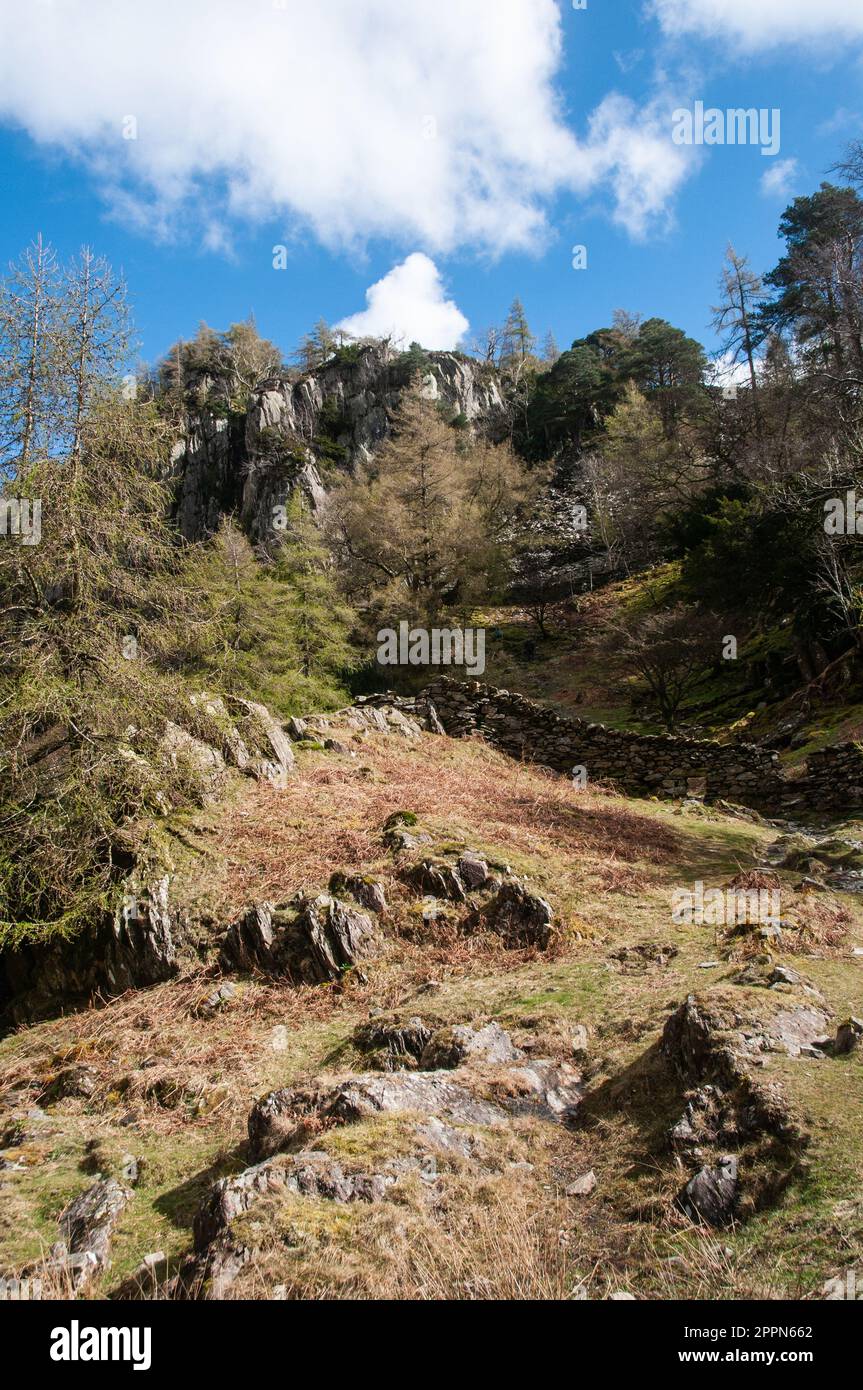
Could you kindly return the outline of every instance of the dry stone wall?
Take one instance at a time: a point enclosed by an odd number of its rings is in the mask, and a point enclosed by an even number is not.
[[[650,736],[609,728],[558,713],[519,694],[479,683],[440,678],[428,686],[417,701],[402,701],[389,694],[380,700],[422,712],[421,706],[432,705],[446,733],[460,738],[477,732],[492,745],[517,758],[535,762],[565,774],[584,767],[589,781],[612,783],[631,795],[673,798],[696,794],[711,800],[729,800],[779,816],[810,812],[849,813],[863,805],[863,750],[855,743],[840,744],[811,754],[805,767],[788,772],[780,767],[778,752],[745,743],[722,744],[712,741],[666,736]]]

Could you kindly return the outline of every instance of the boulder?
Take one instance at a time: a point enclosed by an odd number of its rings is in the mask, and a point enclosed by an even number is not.
[[[489,882],[489,870],[486,861],[480,856],[472,852],[467,852],[459,858],[457,869],[460,880],[469,891],[474,891],[481,888]]]
[[[549,903],[531,892],[522,884],[516,881],[508,881],[501,886],[490,908],[487,920],[492,929],[503,938],[506,945],[513,948],[533,946],[545,951],[550,944],[554,920],[554,913]]]
[[[780,1051],[793,1058],[812,1054],[824,1040],[828,1025],[828,1016],[823,1010],[812,1006],[799,1006],[777,1012],[764,1028],[765,1050]]]
[[[308,1087],[273,1091],[257,1102],[250,1112],[248,1124],[250,1154],[255,1159],[262,1159],[294,1145],[308,1133],[309,1129],[358,1122],[376,1114],[405,1112],[434,1118],[457,1125],[500,1126],[506,1123],[506,1114],[500,1107],[475,1097],[465,1088],[436,1073],[401,1072],[392,1074],[371,1073],[354,1076],[327,1089]]]
[[[463,902],[466,898],[465,887],[457,870],[445,862],[427,859],[407,870],[404,876],[406,881],[419,892],[450,901]]]
[[[346,1173],[339,1162],[324,1151],[307,1150],[294,1155],[272,1158],[248,1168],[235,1177],[224,1178],[215,1183],[203,1201],[194,1219],[195,1249],[200,1253],[236,1219],[267,1193],[279,1192],[340,1202],[362,1201],[371,1202],[381,1200],[396,1178],[390,1174]]]
[[[566,1187],[565,1194],[570,1197],[584,1197],[589,1195],[597,1188],[597,1180],[595,1172],[591,1171],[579,1177]]]
[[[807,1055],[823,1041],[828,1023],[827,1013],[813,1004],[784,1004],[787,994],[765,993],[765,1008],[759,1009],[735,1008],[726,998],[708,999],[693,994],[670,1016],[663,1032],[661,1047],[664,1054],[684,1079],[697,1082],[714,1078],[717,1072],[736,1077],[743,1063],[766,1052],[778,1052],[794,1058]]]
[[[433,843],[432,836],[426,832],[422,831],[413,832],[402,827],[397,827],[385,833],[385,839],[389,848],[395,853],[401,853],[418,849]]]
[[[44,1104],[52,1104],[62,1099],[69,1098],[91,1099],[98,1089],[99,1077],[95,1068],[86,1064],[76,1064],[61,1069],[46,1084],[40,1098]]]
[[[405,1019],[378,1017],[358,1026],[353,1033],[354,1045],[364,1052],[378,1052],[384,1055],[385,1069],[394,1070],[407,1065],[417,1065],[432,1036],[431,1027],[420,1017]]]
[[[424,708],[425,726],[428,731],[438,735],[445,735],[446,731],[441,721],[433,704],[429,701],[424,703]]]
[[[567,1122],[573,1118],[582,1098],[581,1075],[568,1063],[545,1059],[537,1059],[512,1066],[495,1079],[494,1092],[516,1114],[537,1116],[553,1122]]]
[[[483,1064],[504,1064],[523,1059],[524,1053],[514,1046],[508,1033],[496,1022],[476,1029],[468,1025],[461,1025],[436,1031],[427,1042],[420,1059],[420,1066],[425,1071],[455,1068],[467,1062]]]
[[[109,998],[130,990],[159,983],[176,976],[185,933],[184,916],[171,901],[168,875],[141,883],[134,879],[127,880],[118,907],[91,927],[67,938],[57,933],[45,941],[23,940],[0,950],[0,1004],[14,1023],[25,1023],[86,1004],[96,993]]]
[[[272,757],[258,767],[274,764],[276,771],[274,775],[277,779],[285,777],[295,769],[295,757],[290,739],[268,709],[260,703],[233,696],[229,698],[230,708],[240,715],[250,735],[249,741],[271,753]]]
[[[833,1055],[847,1055],[860,1049],[863,1044],[863,1021],[852,1016],[839,1026],[832,1048]]]
[[[344,756],[352,756],[352,751],[344,742],[328,736],[324,741],[324,750],[332,752]]]
[[[378,915],[386,913],[388,908],[383,885],[375,880],[361,875],[348,875],[337,873],[332,876],[329,884],[330,892],[337,895],[344,893],[350,894],[361,906]]]
[[[649,941],[634,945],[625,945],[610,953],[609,959],[618,962],[624,971],[630,973],[638,973],[653,965],[664,967],[679,954],[679,948],[673,944]]]
[[[166,875],[146,882],[139,888],[134,879],[126,882],[123,902],[116,911],[106,949],[104,970],[111,994],[120,993],[128,989],[159,983],[173,977],[179,970],[178,951],[183,935],[183,916],[171,902],[171,879]]]
[[[738,1184],[738,1167],[736,1157],[727,1156],[720,1159],[716,1167],[704,1167],[686,1186],[678,1199],[682,1208],[691,1219],[704,1221],[713,1226],[726,1225],[732,1219]]]
[[[232,1003],[237,996],[237,986],[230,981],[226,981],[205,995],[193,1006],[191,1011],[194,1016],[204,1018],[212,1017]]]
[[[203,798],[208,801],[216,798],[224,787],[226,770],[225,760],[218,749],[192,736],[184,729],[172,721],[167,721],[159,747],[161,757],[174,769],[190,768],[199,781]]]
[[[229,761],[241,771],[246,771],[250,764],[249,752],[222,698],[206,692],[195,692],[190,695],[190,703],[197,709],[203,710],[218,726],[223,746]]]
[[[268,903],[261,903],[252,907],[235,923],[229,928],[222,945],[221,960],[225,968],[237,968],[244,971],[261,970],[267,973],[276,973],[279,968],[278,953],[276,947],[276,933],[273,922],[274,906]]]
[[[328,895],[322,895],[312,900],[308,900],[287,934],[285,946],[288,969],[292,975],[311,982],[337,979],[344,971],[372,954],[378,939],[374,925],[367,915]]]
[[[76,1289],[86,1283],[96,1271],[108,1266],[111,1243],[116,1223],[133,1193],[111,1177],[98,1181],[75,1198],[64,1210],[58,1222],[68,1256],[84,1257],[71,1262],[72,1281]],[[59,1250],[56,1258],[62,1263],[65,1257]]]

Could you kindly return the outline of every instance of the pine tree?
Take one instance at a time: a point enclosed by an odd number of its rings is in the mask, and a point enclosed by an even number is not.
[[[560,359],[561,353],[553,331],[550,330],[546,335],[543,345],[542,356],[543,363],[550,368]]]
[[[719,305],[713,308],[713,325],[716,331],[723,335],[722,347],[735,362],[742,359],[747,363],[751,387],[754,395],[758,394],[758,379],[756,367],[756,352],[763,338],[763,332],[759,327],[757,314],[759,302],[764,292],[764,284],[761,278],[751,271],[747,258],[738,255],[733,246],[729,244],[720,281],[721,299]]]
[[[80,456],[85,419],[97,385],[106,380],[116,381],[127,362],[130,334],[126,286],[122,276],[116,276],[105,258],[96,256],[86,245],[66,270],[62,301],[63,317],[61,346],[70,450],[73,460]]]
[[[310,333],[304,336],[294,356],[303,371],[310,373],[316,370],[331,358],[336,350],[336,340],[326,321],[321,318]]]
[[[344,692],[337,685],[338,679],[356,665],[356,654],[349,642],[349,634],[355,619],[353,611],[340,595],[330,553],[300,491],[292,497],[287,510],[287,527],[284,542],[276,552],[273,567],[273,581],[285,585],[292,595],[290,622],[288,628],[289,642],[303,680],[303,691],[307,709],[316,702],[330,704],[342,698]]]
[[[101,389],[91,396],[81,426],[74,470],[68,457],[54,455],[33,461],[26,477],[26,496],[40,499],[41,536],[39,545],[0,544],[0,746],[17,752],[0,763],[0,799],[5,807],[0,833],[0,939],[6,932],[65,933],[99,921],[105,894],[116,875],[115,839],[123,825],[158,814],[192,794],[192,780],[159,767],[159,742],[168,719],[191,717],[187,693],[175,672],[190,629],[203,620],[196,594],[184,585],[178,544],[167,523],[168,497],[163,480],[173,434],[151,404],[129,401]]]

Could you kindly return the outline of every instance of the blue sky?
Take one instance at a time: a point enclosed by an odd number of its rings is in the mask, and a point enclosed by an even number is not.
[[[766,271],[778,258],[777,222],[793,195],[813,191],[850,139],[863,137],[863,2],[856,0],[591,0],[579,11],[567,0],[358,0],[112,0],[0,0],[0,211],[3,261],[14,257],[39,230],[64,254],[86,241],[123,269],[129,282],[143,357],[151,361],[203,319],[218,328],[254,312],[261,330],[288,353],[316,320],[361,315],[357,328],[393,328],[443,347],[469,321],[464,341],[503,316],[514,294],[521,296],[536,334],[552,330],[561,346],[609,322],[616,307],[668,318],[713,347],[708,318],[727,241]],[[708,106],[780,109],[782,144],[774,159],[753,145],[682,149],[672,142],[672,112],[700,100]],[[572,245],[588,246],[588,270],[572,270]],[[373,315],[364,315],[368,287],[384,280]],[[272,267],[275,245],[287,247],[286,269]]]

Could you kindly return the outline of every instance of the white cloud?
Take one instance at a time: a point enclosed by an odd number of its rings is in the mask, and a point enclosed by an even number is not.
[[[709,377],[712,384],[723,389],[751,386],[751,378],[748,360],[736,360],[732,352],[724,352],[716,356],[711,360],[709,368]],[[756,376],[760,370],[760,362],[756,360]]]
[[[798,170],[798,160],[794,158],[788,158],[771,164],[770,168],[765,172],[760,181],[762,193],[768,197],[786,197],[791,191],[794,185]]]
[[[673,103],[656,103],[641,109],[628,98],[613,94],[606,97],[590,118],[588,139],[583,150],[584,168],[582,174],[585,185],[608,183],[614,196],[613,219],[625,228],[634,239],[641,239],[658,222],[667,221],[673,196],[690,171],[696,167],[700,154],[692,147],[674,146],[671,141]]]
[[[366,291],[367,306],[365,310],[342,320],[336,327],[354,336],[392,337],[407,344],[414,341],[431,350],[453,349],[469,328],[469,323],[453,300],[445,298],[439,270],[429,256],[414,252]]]
[[[488,250],[539,249],[548,235],[547,203],[563,190],[589,195],[611,189],[616,220],[638,235],[664,214],[689,166],[648,118],[613,95],[594,112],[584,141],[566,124],[556,82],[561,62],[561,15],[555,0],[328,0],[284,0],[152,0],[138,5],[109,0],[3,0],[0,4],[0,118],[16,122],[36,140],[86,159],[114,214],[158,237],[196,231],[204,244],[219,245],[211,229],[242,217],[280,222],[284,237],[312,234],[329,246],[360,246],[372,237],[388,237],[438,254],[464,245]],[[137,120],[137,139],[122,139],[124,119]]]
[[[749,50],[772,48],[785,43],[824,40],[833,41],[863,39],[863,4],[858,0],[649,0],[649,9],[657,15],[664,30],[670,35],[695,34],[710,38],[731,39]]]
[[[849,131],[854,132],[863,128],[863,121],[859,112],[840,106],[830,117],[826,119],[817,127],[816,132],[819,136],[828,136]]]

